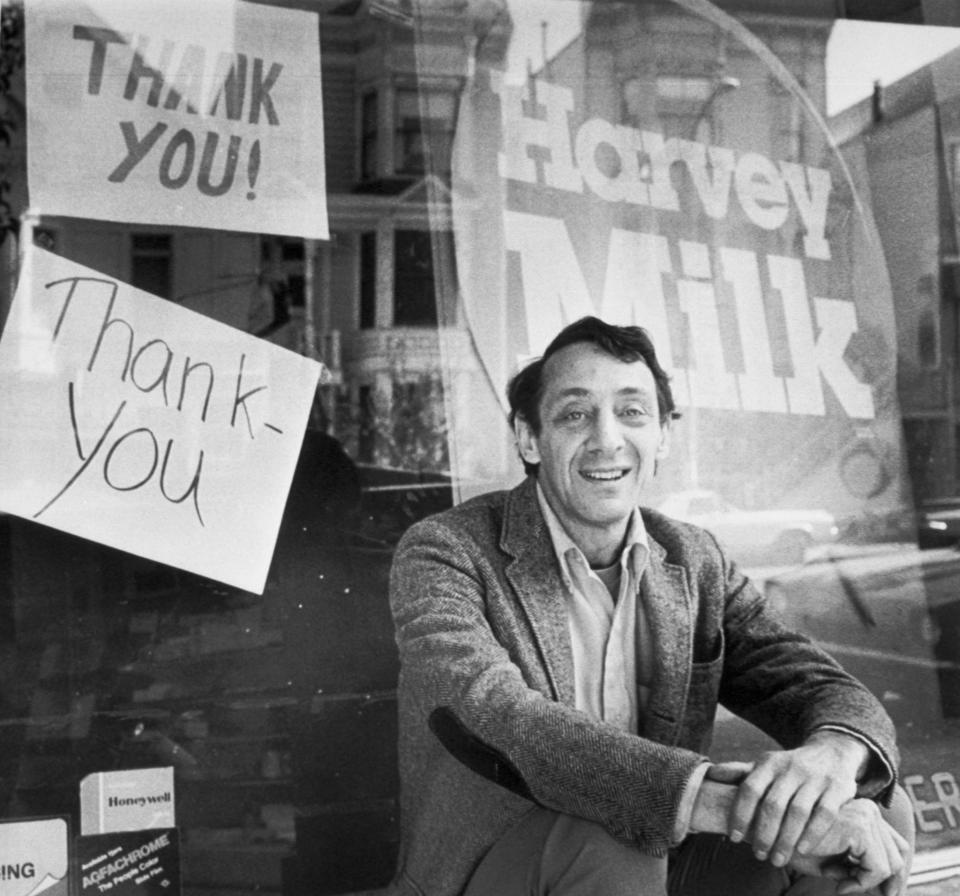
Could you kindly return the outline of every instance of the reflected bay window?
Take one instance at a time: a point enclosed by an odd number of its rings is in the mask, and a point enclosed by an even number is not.
[[[379,109],[378,95],[376,91],[371,91],[364,94],[361,101],[361,110],[360,171],[361,179],[365,181],[375,179],[379,172],[379,125],[378,121]]]
[[[168,234],[159,234],[141,233],[132,235],[131,252],[131,267],[130,282],[135,287],[157,296],[168,299],[172,298],[172,237]]]
[[[444,178],[449,177],[457,110],[457,93],[453,88],[433,86],[424,88],[402,83],[392,88],[370,89],[361,95],[358,110],[359,157],[358,170],[359,180],[366,190],[375,189],[378,183],[389,188],[392,178],[417,179],[429,173]]]
[[[359,234],[357,262],[358,304],[357,322],[361,330],[390,327],[436,328],[440,322],[452,320],[452,301],[457,289],[455,267],[453,235],[450,231],[434,231],[418,229],[398,229],[384,233],[366,231]],[[378,274],[378,267],[391,260],[392,277],[385,282]],[[441,314],[439,309],[441,301],[448,310]]]
[[[428,173],[428,159],[431,173],[446,176],[450,171],[456,108],[456,95],[450,90],[401,88],[395,92],[395,132],[394,163],[395,173],[401,175],[422,175]]]
[[[397,230],[394,236],[394,322],[395,326],[436,327],[438,322],[437,303],[437,289],[433,260],[432,234],[428,231],[410,230]]]
[[[376,246],[377,236],[375,232],[365,232],[360,235],[359,276],[359,297],[360,301],[359,316],[359,325],[361,329],[371,329],[376,327],[376,309],[377,255]]]

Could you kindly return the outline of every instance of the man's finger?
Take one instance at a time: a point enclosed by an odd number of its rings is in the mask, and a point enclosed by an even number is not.
[[[856,863],[852,871],[852,880],[838,886],[838,894],[857,892],[879,886],[889,879],[894,873],[888,852],[888,839],[884,831],[875,828],[862,842],[862,847],[865,851],[860,855],[855,855],[852,860]],[[896,860],[899,869],[901,862],[898,853]]]
[[[837,889],[838,896],[843,896],[865,892],[879,886],[890,877],[891,873],[885,862],[875,867],[869,868],[865,866],[860,866],[847,875],[845,879],[838,884]]]
[[[831,793],[821,795],[809,817],[805,828],[796,847],[798,852],[802,855],[815,853],[817,847],[822,841],[838,819],[842,803]]]
[[[819,794],[814,786],[804,785],[793,796],[780,822],[780,829],[772,848],[770,858],[774,865],[780,867],[787,864],[792,858],[800,840],[810,828],[812,821],[818,814],[818,801]],[[833,824],[831,819],[824,828],[824,833]]]
[[[886,835],[884,841],[887,847],[888,860],[892,873],[890,878],[884,882],[881,888],[881,896],[900,896],[905,884],[908,870],[905,858],[910,846],[899,833],[887,823],[883,822]]]
[[[882,896],[901,896],[905,891],[907,879],[907,870],[905,865],[896,873],[889,878],[881,887],[881,892]]]
[[[761,860],[766,860],[779,835],[786,816],[794,789],[788,780],[781,778],[774,781],[767,790],[755,812],[752,837],[755,855]]]
[[[774,781],[765,794],[755,813],[752,839],[755,855],[762,860],[768,858],[786,822],[795,788],[789,780],[781,778]]]
[[[713,763],[707,768],[706,778],[719,783],[738,784],[754,769],[754,763],[731,761],[720,763]]]
[[[771,783],[771,775],[765,768],[761,767],[753,771],[739,784],[737,797],[731,815],[730,839],[735,843],[745,839],[753,824],[756,811]]]

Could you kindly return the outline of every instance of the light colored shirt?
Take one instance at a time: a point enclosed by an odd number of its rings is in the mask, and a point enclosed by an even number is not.
[[[609,576],[591,569],[582,551],[571,539],[538,486],[537,493],[566,589],[566,603],[572,651],[576,707],[598,721],[602,720],[635,735],[646,704],[654,666],[655,649],[640,593],[640,584],[649,559],[649,543],[641,515],[635,509],[631,515],[618,564],[619,582],[615,598],[602,579]],[[708,766],[704,761],[694,770],[683,791],[674,828],[674,843],[678,843],[688,834],[695,800]]]
[[[607,722],[632,733],[637,733],[639,716],[645,703],[652,666],[648,628],[643,614],[637,612],[639,586],[649,555],[645,530],[639,514],[634,512],[628,525],[627,536],[614,574],[604,577],[620,583],[616,594],[611,593],[598,572],[592,569],[579,547],[573,542],[548,504],[539,488],[538,496],[566,587],[566,603],[573,658],[575,705],[595,719]]]

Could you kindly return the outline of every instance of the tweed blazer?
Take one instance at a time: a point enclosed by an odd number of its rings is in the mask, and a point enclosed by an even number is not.
[[[486,494],[414,525],[400,541],[391,570],[390,597],[401,661],[398,697],[401,794],[401,846],[393,893],[441,896],[460,894],[486,850],[535,805],[597,821],[616,837],[650,854],[664,854],[670,846],[684,784],[708,751],[718,703],[755,724],[787,748],[798,745],[817,727],[832,724],[860,734],[894,770],[898,764],[892,723],[876,699],[808,639],[781,626],[759,593],[706,531],[642,508],[651,546],[640,595],[656,646],[655,670],[639,737],[595,720],[575,708],[571,647],[561,572],[537,501],[535,481],[529,478],[512,491]]]

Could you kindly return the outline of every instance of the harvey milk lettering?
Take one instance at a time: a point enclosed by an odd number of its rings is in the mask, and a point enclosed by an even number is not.
[[[149,107],[202,116],[207,120],[244,121],[276,127],[280,124],[272,94],[284,66],[242,53],[220,53],[211,62],[203,45],[181,45],[171,40],[153,41],[149,36],[115,32],[111,29],[74,25],[72,39],[90,44],[90,60],[86,90],[89,95],[99,96],[104,88],[104,69],[108,53],[121,54],[129,63],[122,91],[124,101],[145,101]],[[161,186],[171,190],[181,189],[195,177],[199,192],[212,197],[223,195],[233,187],[240,159],[246,159],[246,198],[253,200],[261,162],[261,141],[253,140],[247,148],[241,136],[181,127],[171,134],[169,125],[162,121],[138,132],[135,121],[119,121],[126,152],[107,179],[120,184],[140,165],[155,165]],[[158,66],[151,66],[144,60],[151,43],[159,43]],[[114,82],[108,79],[106,89],[114,88]]]
[[[876,411],[870,386],[859,381],[843,357],[851,337],[858,329],[854,302],[808,294],[803,258],[671,238],[661,234],[611,228],[605,285],[599,303],[591,298],[564,218],[509,209],[504,212],[505,249],[519,255],[530,350],[539,351],[562,322],[593,312],[615,323],[640,323],[652,331],[665,367],[674,368],[665,285],[670,284],[690,332],[686,378],[690,400],[701,407],[811,415],[826,415],[824,387],[828,385],[846,416],[873,419]],[[705,217],[717,221],[726,219],[736,201],[749,224],[759,232],[779,230],[794,213],[800,220],[804,258],[821,262],[832,259],[826,229],[832,178],[828,170],[697,142],[592,118],[573,128],[574,91],[543,80],[514,87],[493,71],[490,88],[498,95],[504,139],[498,162],[502,179],[553,189],[554,195],[591,193],[604,202],[655,210],[666,221],[681,208],[671,171],[681,165]],[[764,282],[780,304],[793,375],[777,375],[765,307]],[[731,370],[720,339],[718,284],[731,299],[743,356],[739,370]],[[638,284],[642,284],[643,308],[637,309]]]
[[[59,303],[59,313],[51,337],[55,344],[69,323],[73,340],[82,340],[87,372],[107,376],[121,394],[111,415],[95,419],[86,413],[81,393],[74,380],[68,381],[63,412],[68,414],[77,461],[76,470],[61,487],[34,515],[36,519],[65,496],[82,476],[97,476],[112,490],[123,493],[154,487],[162,498],[175,505],[189,501],[197,524],[205,526],[202,504],[205,451],[201,448],[185,447],[151,427],[128,425],[128,403],[140,404],[139,394],[150,396],[153,404],[189,418],[196,427],[227,427],[243,438],[253,439],[263,432],[282,435],[283,429],[260,418],[258,404],[264,400],[269,387],[251,382],[245,354],[240,352],[230,369],[218,368],[206,360],[181,354],[166,340],[138,330],[115,309],[119,284],[107,278],[73,277],[48,282],[43,286],[50,300]],[[170,468],[182,469],[186,466],[193,474],[175,482]]]

